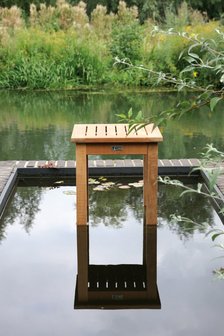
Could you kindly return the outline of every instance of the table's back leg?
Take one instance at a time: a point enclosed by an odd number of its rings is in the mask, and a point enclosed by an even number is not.
[[[158,147],[157,143],[150,143],[147,147],[147,153],[144,157],[144,200],[145,220],[145,224],[156,225],[157,223],[157,188],[158,180],[157,182],[158,176]]]

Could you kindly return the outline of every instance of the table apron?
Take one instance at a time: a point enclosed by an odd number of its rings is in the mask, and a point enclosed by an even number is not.
[[[153,143],[136,144],[130,143],[115,143],[117,144],[111,143],[106,143],[104,144],[86,144],[86,154],[89,155],[127,155],[132,154],[132,155],[136,154],[143,155],[147,154],[147,150],[148,146],[155,144]]]

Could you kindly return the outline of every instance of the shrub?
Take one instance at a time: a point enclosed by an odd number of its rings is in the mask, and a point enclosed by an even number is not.
[[[141,57],[141,28],[137,22],[132,22],[131,24],[125,25],[119,25],[117,24],[113,26],[112,33],[112,39],[110,47],[110,49],[113,58],[117,57],[121,59],[127,58],[133,62],[134,63],[142,58]]]

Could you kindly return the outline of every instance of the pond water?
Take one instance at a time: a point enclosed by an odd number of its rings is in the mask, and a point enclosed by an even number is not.
[[[134,112],[143,111],[146,116],[155,116],[162,111],[174,106],[178,100],[186,98],[184,94],[172,93],[117,92],[105,91],[92,93],[74,92],[26,92],[0,91],[0,143],[5,145],[0,145],[0,160],[63,160],[74,159],[74,146],[70,142],[71,133],[74,123],[113,123],[118,121],[116,114],[125,113],[132,107]],[[223,107],[220,103],[212,114],[207,107],[189,114],[178,120],[170,121],[162,131],[164,136],[164,142],[159,145],[159,155],[161,159],[183,158],[198,157],[207,143],[213,143],[219,150],[224,150],[224,120]],[[187,99],[191,99],[188,94]]]
[[[161,302],[161,309],[99,310],[73,309],[76,284],[77,266],[75,187],[61,183],[59,188],[43,187],[19,186],[0,224],[0,262],[1,266],[0,289],[1,309],[0,322],[2,335],[12,336],[17,335],[47,336],[76,335],[107,335],[111,336],[124,335],[182,335],[201,336],[219,335],[223,332],[224,282],[215,278],[213,271],[223,265],[222,259],[216,259],[223,252],[214,247],[210,237],[204,235],[212,227],[222,227],[220,220],[208,201],[199,195],[187,195],[179,197],[180,190],[171,186],[159,185],[159,193],[157,263],[157,284]],[[142,189],[133,187],[129,189],[121,189],[117,185],[106,191],[94,191],[92,185],[90,192],[89,254],[91,264],[141,264],[143,248],[142,199]],[[170,222],[170,215],[173,213],[184,215],[188,214],[199,223],[208,223],[197,227]],[[114,181],[126,185],[132,181],[128,178],[121,181]]]

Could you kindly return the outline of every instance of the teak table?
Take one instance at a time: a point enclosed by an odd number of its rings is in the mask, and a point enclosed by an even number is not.
[[[88,155],[120,155],[138,154],[144,156],[144,166],[143,170],[144,180],[144,198],[145,224],[153,225],[157,225],[157,188],[158,166],[158,142],[162,142],[163,138],[159,129],[152,124],[150,124],[138,130],[134,129],[131,133],[128,134],[128,124],[76,124],[74,126],[71,141],[76,143],[76,178],[77,206],[77,225],[86,225],[88,222]]]

